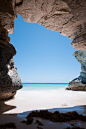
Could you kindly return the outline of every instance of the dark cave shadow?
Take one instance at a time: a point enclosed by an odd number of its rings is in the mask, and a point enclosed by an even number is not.
[[[83,126],[83,129],[86,129],[86,122],[79,119],[66,121],[64,122],[54,122],[48,119],[48,122],[47,119],[44,119],[40,117],[37,118],[37,117],[33,119],[37,120],[41,121],[39,120],[43,121],[41,120],[46,120],[47,122],[51,124],[51,122],[53,126],[53,124],[57,124],[58,123],[60,127],[60,129],[66,129],[68,126],[70,129],[74,129],[72,128],[76,129],[73,127],[76,127],[78,129],[78,127],[82,128]],[[61,113],[71,112],[75,111],[80,115],[86,116],[86,105],[82,105],[78,106],[70,107],[66,108],[68,107],[63,108],[59,108],[47,109],[42,109],[44,110],[48,110],[50,112],[54,113],[55,111],[59,111]],[[31,111],[27,111],[28,112],[19,113],[18,112],[17,117],[21,118],[24,122],[25,121],[27,116]],[[62,124],[64,128],[61,128],[61,126]],[[60,120],[62,117],[63,116],[60,116]],[[36,111],[37,110],[32,110],[32,111]],[[39,112],[40,110],[41,109],[38,110]]]
[[[30,111],[26,111],[26,112],[15,114],[1,114],[0,119],[0,124],[5,124],[11,122],[15,123],[17,127],[20,127],[17,129],[20,129],[22,126],[22,129],[23,129],[29,125],[27,125],[25,124],[20,121],[26,120],[26,115],[27,117],[28,113],[32,112]],[[58,108],[48,109],[44,109],[42,110],[47,110],[51,112],[58,111],[61,113],[76,111],[79,113],[77,114],[81,114],[86,115],[86,105],[81,105],[83,106],[77,106],[66,108],[68,107],[62,108]],[[50,122],[52,122],[52,127],[53,126],[55,125],[53,124],[59,124],[57,125],[61,127],[61,125],[67,127],[71,127],[71,124],[76,125],[78,126],[79,124],[82,128],[82,126],[85,127],[86,127],[86,123],[82,121],[78,120],[80,121],[75,120],[71,121],[63,122],[59,123],[61,122],[54,123],[56,122],[53,123],[53,122],[48,120],[48,124],[51,124]],[[5,105],[7,104],[3,103],[6,101],[2,101],[1,103],[0,101],[0,113],[2,113],[9,110],[16,108],[16,106]],[[36,119],[39,119],[39,121],[41,120],[45,120],[41,118],[34,118],[34,122]],[[37,110],[40,111],[40,110],[41,109]],[[62,129],[64,128],[59,128]]]
[[[16,108],[16,106],[6,105],[4,102],[6,101],[1,101],[0,104],[0,115],[1,113],[0,118],[0,123],[2,124],[3,123],[7,123],[12,122],[16,123],[16,124],[18,127],[17,123],[18,121],[18,124],[21,123],[22,120],[26,120],[26,117],[31,111],[26,111],[22,113],[12,114],[2,114],[2,113],[10,110]],[[79,114],[85,115],[86,117],[86,105],[82,105],[78,106],[71,107],[59,108],[47,109],[43,109],[43,110],[48,110],[48,111],[53,113],[55,111],[59,111],[60,113],[71,112],[75,111]],[[78,120],[80,121],[73,120],[75,121],[70,121],[59,123],[59,122],[57,123],[62,124],[66,126],[71,126],[71,124],[75,124],[76,125],[81,124],[82,127],[82,123],[84,127],[86,127],[86,123],[82,121]],[[39,109],[38,111],[42,110],[42,109]],[[32,111],[36,111],[36,110],[32,110]],[[39,119],[41,119],[40,117]]]
[[[0,101],[0,114],[4,114],[3,113],[12,109],[16,108],[16,106],[8,105],[4,103],[7,101]]]

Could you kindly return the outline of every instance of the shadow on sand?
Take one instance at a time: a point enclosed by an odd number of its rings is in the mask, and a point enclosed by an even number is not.
[[[7,105],[6,106],[5,101],[0,101],[0,114],[4,114],[3,113],[12,109],[16,108],[16,106]]]
[[[39,120],[43,123],[43,127],[41,128],[46,129],[53,129],[51,128],[58,129],[56,128],[61,129],[63,129],[69,126],[71,127],[71,124],[74,124],[78,126],[82,127],[86,129],[86,122],[83,122],[79,120],[75,121],[65,122],[59,123],[61,122],[54,122],[47,120],[46,120],[39,118],[34,118],[34,120],[32,124],[31,125],[27,125],[23,123],[21,123],[21,121],[26,119],[26,116],[32,111],[22,112],[24,113],[12,114],[3,114],[4,112],[9,111],[12,109],[16,108],[16,106],[7,105],[6,106],[5,101],[1,101],[0,104],[0,124],[6,124],[4,123],[14,122],[16,124],[17,128],[17,129],[21,129],[19,128],[24,129],[24,128],[26,129],[30,128],[31,129],[36,129],[38,127],[37,124],[35,124],[37,120]],[[75,111],[79,114],[85,115],[86,117],[86,105],[82,106],[78,106],[67,108],[60,108],[48,109],[48,111],[54,113],[52,112],[59,111],[61,113],[71,112]]]

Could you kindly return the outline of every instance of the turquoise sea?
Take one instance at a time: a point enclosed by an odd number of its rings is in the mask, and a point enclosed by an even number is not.
[[[23,88],[20,90],[25,90],[23,91],[30,90],[48,90],[55,89],[53,90],[63,88],[65,89],[68,85],[70,83],[21,83],[23,84]]]

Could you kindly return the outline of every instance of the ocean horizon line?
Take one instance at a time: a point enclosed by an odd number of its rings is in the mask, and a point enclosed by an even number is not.
[[[32,83],[26,82],[22,82],[22,84],[70,84],[68,83]]]

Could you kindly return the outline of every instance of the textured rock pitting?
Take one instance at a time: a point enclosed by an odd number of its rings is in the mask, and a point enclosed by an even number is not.
[[[12,97],[16,94],[16,91],[22,88],[22,85],[21,80],[18,75],[16,67],[14,65],[14,61],[12,58],[9,63],[10,64],[7,64],[5,68],[4,68],[2,72],[0,72],[0,100],[7,99],[11,98]]]
[[[21,15],[26,22],[35,23],[36,23],[40,24],[44,26],[48,29],[52,29],[50,30],[55,31],[62,33],[61,34],[70,38],[73,39],[72,46],[76,49],[81,50],[85,50],[86,48],[86,14],[86,1],[84,0],[46,0],[30,0],[32,1],[24,0],[16,0],[15,9],[16,13]]]
[[[86,51],[81,50],[79,51],[75,51],[75,53],[73,54],[78,61],[80,64],[81,62],[81,69],[80,76],[77,78],[76,78],[70,82],[69,81],[69,86],[65,89],[72,90],[79,90],[86,91]]]

